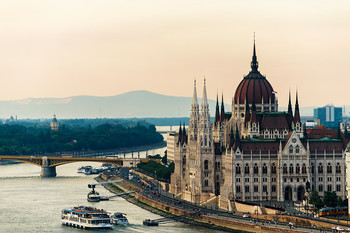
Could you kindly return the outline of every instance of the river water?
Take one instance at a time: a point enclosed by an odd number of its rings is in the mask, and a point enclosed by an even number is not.
[[[60,213],[63,208],[68,208],[79,205],[88,205],[100,208],[105,209],[109,212],[122,212],[127,214],[130,225],[125,227],[117,226],[112,230],[105,230],[102,232],[184,232],[188,233],[199,232],[210,232],[211,230],[174,221],[166,224],[162,224],[157,227],[148,227],[142,225],[142,221],[147,218],[154,219],[161,217],[128,202],[122,198],[114,198],[107,202],[91,203],[87,202],[86,195],[90,191],[87,186],[90,183],[95,183],[94,176],[87,176],[77,172],[77,168],[84,165],[90,165],[94,167],[100,167],[101,163],[73,163],[56,167],[57,177],[53,178],[40,178],[40,172],[41,168],[30,164],[22,163],[20,164],[4,165],[0,166],[0,232],[8,233],[15,232],[90,232],[87,230],[82,230],[70,227],[64,226],[61,223]],[[96,190],[103,196],[108,196],[112,194],[99,185]],[[165,148],[161,148],[159,150],[164,152]]]

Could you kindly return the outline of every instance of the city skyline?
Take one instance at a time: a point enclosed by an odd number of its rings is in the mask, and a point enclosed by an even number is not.
[[[3,24],[0,25],[0,66],[3,90],[0,94],[0,100],[14,100],[30,98],[58,98],[83,95],[102,96],[112,96],[135,90],[146,90],[166,95],[191,97],[193,80],[196,78],[199,90],[203,87],[204,75],[207,81],[208,98],[214,99],[223,92],[226,105],[230,104],[237,85],[249,71],[253,48],[253,34],[256,33],[256,46],[260,72],[268,78],[277,94],[280,106],[286,106],[290,89],[294,103],[297,88],[301,106],[323,106],[329,104],[340,106],[348,104],[342,95],[347,91],[350,81],[346,76],[346,70],[350,60],[349,30],[350,18],[346,11],[350,5],[347,1],[328,2],[324,1],[263,1],[166,1],[100,1],[66,1],[52,2],[40,1],[28,2],[19,0],[0,3],[0,11]]]

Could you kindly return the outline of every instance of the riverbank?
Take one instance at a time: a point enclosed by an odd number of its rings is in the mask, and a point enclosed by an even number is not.
[[[269,233],[278,231],[282,233],[299,232],[304,232],[306,231],[284,228],[282,228],[269,225],[259,225],[237,219],[233,219],[229,217],[225,217],[212,214],[200,214],[200,209],[193,209],[191,210],[178,207],[181,205],[172,205],[163,203],[157,199],[157,196],[148,196],[140,193],[141,188],[126,180],[121,181],[123,182],[104,185],[104,187],[113,193],[118,193],[136,191],[136,193],[128,195],[124,197],[127,201],[147,210],[165,217],[180,216],[177,220],[186,223],[204,227],[216,230],[241,233],[246,232],[265,233]],[[100,176],[95,180],[102,182],[106,180]],[[122,177],[114,176],[113,179],[122,179]]]

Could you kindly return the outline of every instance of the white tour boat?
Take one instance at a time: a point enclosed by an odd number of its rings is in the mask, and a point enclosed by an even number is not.
[[[62,224],[65,225],[85,229],[112,229],[113,225],[111,223],[111,218],[107,212],[105,210],[92,207],[83,206],[79,206],[71,209],[63,209],[62,212],[61,216],[62,220]]]

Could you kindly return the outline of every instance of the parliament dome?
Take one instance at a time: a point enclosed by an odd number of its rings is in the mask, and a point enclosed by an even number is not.
[[[271,98],[271,103],[275,103],[275,96],[273,93],[273,88],[269,82],[258,70],[258,63],[256,55],[255,44],[254,44],[253,55],[251,65],[252,69],[249,74],[245,76],[238,86],[235,93],[234,98],[234,102],[236,105],[239,100],[239,104],[245,104],[247,99],[248,104],[252,104],[254,98],[255,104],[261,104],[263,99],[263,104],[268,104]]]

